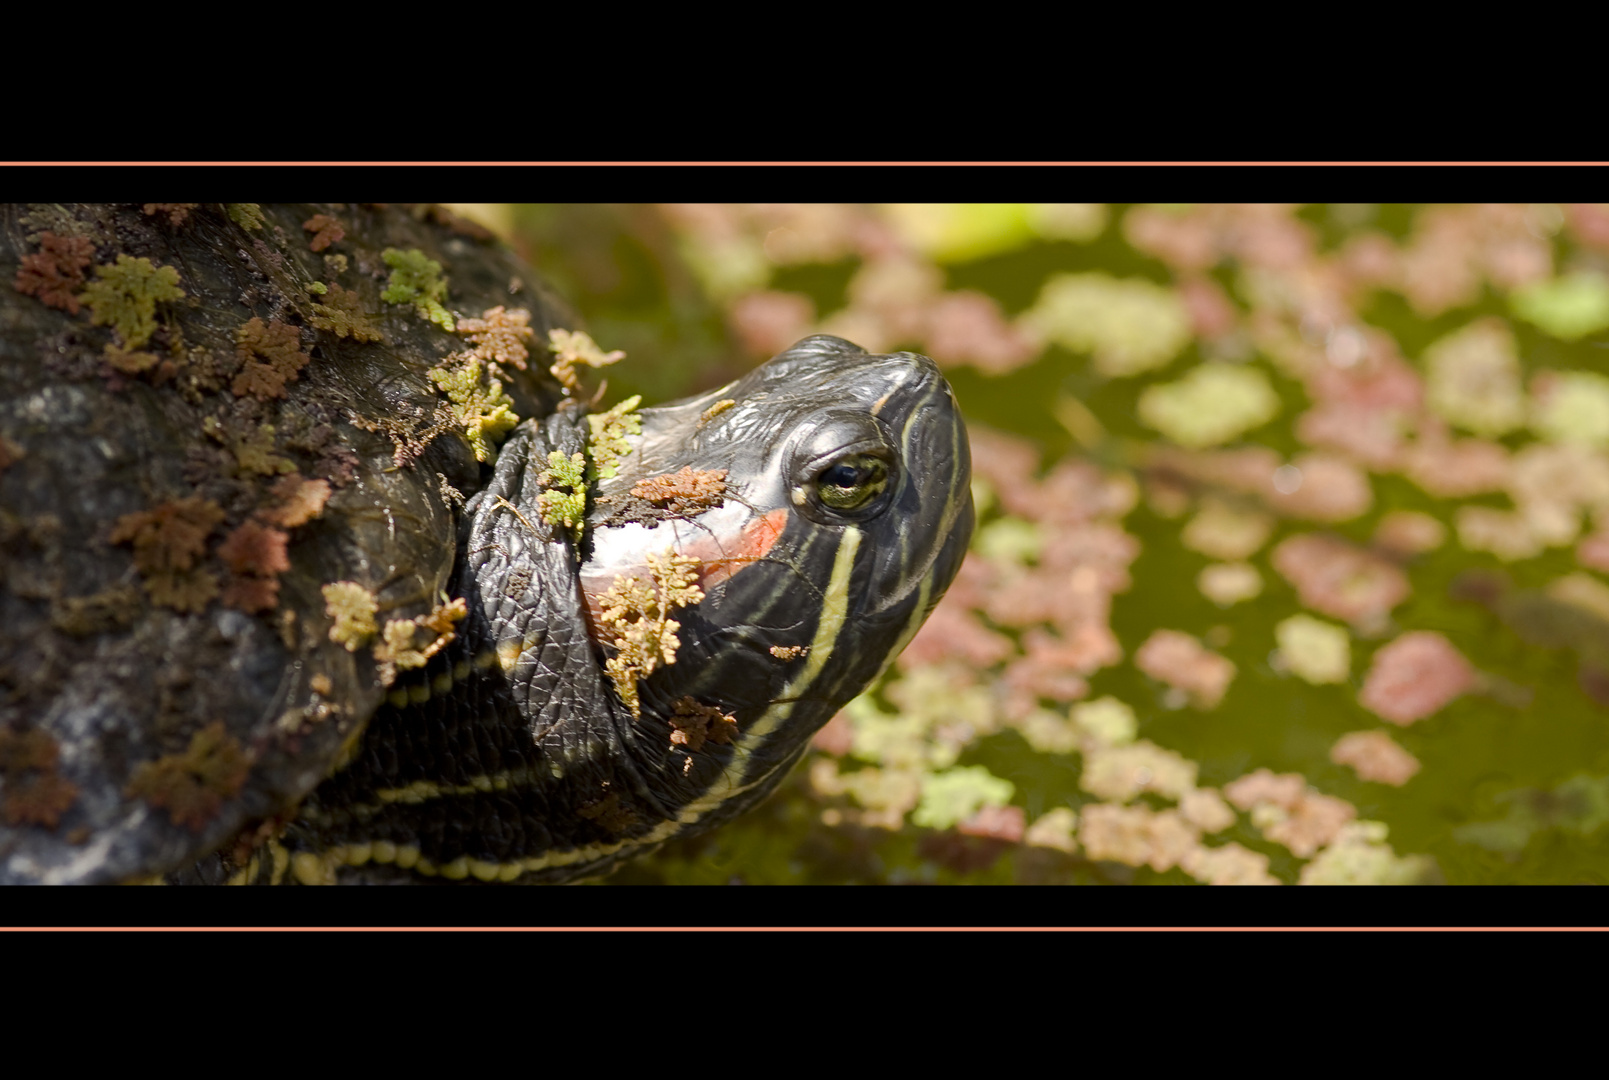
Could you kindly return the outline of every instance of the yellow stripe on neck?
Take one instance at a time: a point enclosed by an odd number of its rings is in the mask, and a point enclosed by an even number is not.
[[[672,832],[698,821],[703,815],[766,779],[764,775],[745,785],[741,783],[749,760],[759,745],[791,715],[797,699],[817,679],[832,655],[849,612],[849,588],[857,551],[864,533],[856,528],[846,525],[836,554],[828,586],[823,596],[821,615],[805,666],[783,691],[776,702],[735,740],[728,765],[701,797],[688,804],[679,814]]]

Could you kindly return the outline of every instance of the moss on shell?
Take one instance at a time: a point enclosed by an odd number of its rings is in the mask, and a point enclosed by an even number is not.
[[[375,620],[378,604],[374,594],[356,582],[345,581],[324,585],[321,590],[326,602],[326,613],[334,621],[329,631],[329,639],[345,646],[349,652],[354,652],[374,637],[378,630]]]
[[[217,720],[194,734],[186,751],[161,757],[138,768],[125,793],[143,799],[154,806],[165,809],[174,824],[199,832],[215,817],[224,800],[239,794],[249,772],[250,756],[236,739],[228,734],[222,722]]]
[[[446,297],[449,283],[442,275],[442,264],[429,258],[419,249],[401,250],[389,247],[381,254],[385,264],[392,269],[387,288],[381,293],[381,299],[389,303],[411,303],[421,316],[450,332],[455,329],[454,319],[441,303]]]
[[[504,393],[501,381],[490,376],[482,360],[472,353],[452,355],[444,364],[431,369],[428,375],[449,398],[454,416],[461,423],[477,459],[488,463],[496,460],[495,441],[499,440],[518,424],[520,418],[513,412],[514,400]]]
[[[95,266],[97,280],[87,285],[78,298],[92,309],[92,322],[96,325],[113,327],[123,351],[131,352],[144,346],[157,328],[155,317],[156,303],[184,299],[185,293],[179,286],[179,272],[172,267],[155,265],[148,259],[119,254],[114,264]]]

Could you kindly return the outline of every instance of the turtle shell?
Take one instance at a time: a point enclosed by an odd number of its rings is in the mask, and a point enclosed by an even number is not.
[[[549,331],[574,320],[525,266],[484,232],[433,207],[150,204],[109,206],[44,204],[0,208],[0,758],[0,883],[126,882],[162,874],[230,843],[250,848],[343,760],[387,689],[387,666],[452,635],[446,603],[459,507],[480,486],[498,436],[518,418],[550,414],[566,394],[540,357]],[[409,633],[357,648],[363,625],[402,625]]]

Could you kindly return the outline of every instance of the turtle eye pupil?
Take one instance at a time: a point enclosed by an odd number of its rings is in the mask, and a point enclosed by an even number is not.
[[[867,504],[883,491],[887,484],[888,474],[887,465],[879,458],[865,454],[856,454],[835,463],[820,473],[817,479],[817,490],[822,503],[833,510],[846,511],[858,509]]]

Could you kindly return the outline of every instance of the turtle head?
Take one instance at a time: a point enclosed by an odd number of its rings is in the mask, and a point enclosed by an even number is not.
[[[581,575],[595,637],[621,687],[621,600],[634,582],[639,597],[658,596],[666,606],[626,617],[644,638],[646,621],[674,622],[673,662],[665,663],[665,649],[636,684],[634,730],[682,755],[682,773],[701,790],[763,794],[833,713],[868,686],[908,642],[943,595],[961,564],[973,526],[968,442],[952,391],[932,360],[910,353],[875,355],[837,337],[806,338],[740,380],[706,394],[641,412],[642,428],[613,478],[601,481],[589,518],[591,547]],[[722,730],[728,741],[672,735],[710,708],[736,721]],[[668,552],[676,553],[676,581],[667,579]]]

